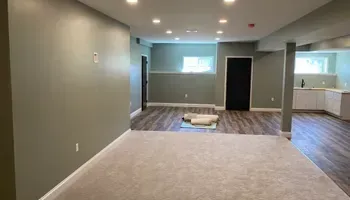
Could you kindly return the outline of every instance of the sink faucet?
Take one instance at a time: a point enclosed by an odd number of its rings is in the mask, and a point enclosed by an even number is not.
[[[302,79],[301,88],[304,88],[305,84],[306,84],[304,79]]]

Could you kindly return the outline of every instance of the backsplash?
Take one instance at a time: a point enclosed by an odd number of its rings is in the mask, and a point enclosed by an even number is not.
[[[314,88],[312,87],[319,88],[335,88],[336,86],[336,81],[337,77],[336,75],[322,74],[295,74],[294,82],[294,86],[296,87],[300,87],[301,85],[302,79],[304,79],[306,84],[305,83],[305,87]]]

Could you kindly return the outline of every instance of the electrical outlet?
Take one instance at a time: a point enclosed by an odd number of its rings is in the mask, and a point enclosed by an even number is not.
[[[274,96],[273,98],[272,96],[271,101],[274,102],[275,100]]]
[[[185,98],[188,98],[188,94],[185,94]]]
[[[79,143],[76,143],[76,152],[80,151],[79,150]]]
[[[325,85],[327,83],[324,81],[322,81],[322,84]]]
[[[345,83],[345,87],[347,87],[348,83],[346,81]]]

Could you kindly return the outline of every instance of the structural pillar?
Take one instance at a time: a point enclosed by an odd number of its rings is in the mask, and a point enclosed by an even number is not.
[[[281,132],[281,136],[291,139],[292,135],[291,130],[292,132],[292,120],[293,102],[294,80],[295,59],[296,51],[296,43],[286,43],[284,58],[283,82],[282,103]]]

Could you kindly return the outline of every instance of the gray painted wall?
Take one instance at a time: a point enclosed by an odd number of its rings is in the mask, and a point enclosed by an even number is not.
[[[336,66],[337,79],[336,84],[337,88],[348,90],[350,90],[350,51],[348,52],[342,52],[337,54],[337,68]],[[345,83],[347,83],[347,86],[345,86]]]
[[[141,45],[136,43],[136,39],[135,37],[131,37],[130,44],[130,54],[131,58],[130,63],[131,61],[130,68],[130,82],[131,88],[130,95],[131,103],[131,107],[130,111],[131,113],[141,108],[141,94],[142,90],[141,83],[142,78],[141,74],[142,72],[142,68],[141,63],[142,65],[141,55],[147,55],[148,59],[148,69],[151,65],[151,49],[149,46]]]
[[[254,56],[254,64],[252,92],[252,108],[281,108],[282,86],[282,80],[284,56],[283,51],[280,51],[271,53],[255,52],[255,43],[232,43],[228,42],[226,43],[218,43],[218,52],[217,71],[215,95],[215,102],[217,106],[224,106],[224,96],[225,74],[226,56]],[[275,101],[270,100],[274,96]]]
[[[130,128],[130,117],[129,112],[130,94],[129,68],[130,64],[130,35],[128,27],[74,0],[51,0],[49,4],[46,0],[10,0],[9,11],[12,89],[15,149],[16,177],[17,196],[18,200],[37,200],[103,148]],[[98,64],[93,63],[93,52],[99,52],[100,58]],[[75,153],[75,143],[80,143],[80,151]]]
[[[204,104],[214,104],[215,74],[158,74],[150,73],[150,102],[171,103],[181,103]],[[189,95],[185,98],[185,94]]]
[[[9,38],[8,21],[8,8],[7,1],[0,1],[0,55],[2,62],[0,69],[0,122],[0,167],[0,193],[1,199],[12,200],[16,200],[15,181],[14,158],[13,124],[12,117],[11,85],[10,68]]]
[[[181,72],[183,65],[183,56],[193,57],[197,56],[206,57],[214,57],[214,62],[216,59],[216,48],[217,50],[216,44],[154,44],[152,50],[152,62],[151,71],[175,72]]]
[[[179,73],[182,69],[184,56],[209,56],[214,57],[214,62],[216,58],[216,44],[154,44],[152,50],[152,60],[151,71],[173,72],[174,73],[162,74],[150,73],[149,97],[149,102],[174,103],[210,104],[215,104],[215,74],[185,74]],[[188,98],[185,98],[185,94],[187,94]]]

